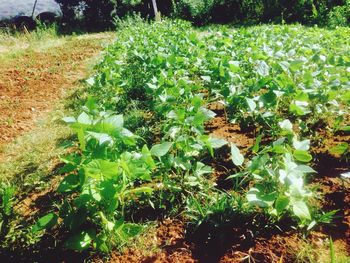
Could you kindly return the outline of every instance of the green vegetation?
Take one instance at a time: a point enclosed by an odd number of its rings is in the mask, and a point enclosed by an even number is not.
[[[310,183],[315,172],[315,157],[318,149],[328,147],[322,139],[349,132],[350,88],[350,29],[342,27],[333,30],[295,25],[267,25],[247,27],[210,26],[204,29],[191,27],[190,23],[179,20],[164,20],[151,23],[135,18],[118,22],[117,39],[107,49],[93,76],[87,79],[86,99],[77,101],[72,115],[62,119],[71,129],[75,137],[67,137],[71,133],[60,126],[60,133],[52,139],[66,138],[60,159],[61,165],[53,175],[59,183],[53,184],[55,199],[35,220],[23,223],[15,208],[14,194],[16,189],[9,184],[18,173],[8,175],[9,180],[0,186],[0,236],[3,240],[2,248],[34,247],[54,230],[65,248],[81,252],[86,250],[108,253],[114,250],[120,250],[141,234],[157,219],[181,215],[191,234],[206,227],[211,231],[238,221],[259,235],[263,230],[294,229],[306,235],[322,224],[330,224],[337,211],[323,211],[318,204],[319,195]],[[224,138],[219,138],[209,134],[206,124],[224,115],[228,123],[239,125],[242,131],[254,137],[254,144],[244,149]],[[343,142],[329,149],[329,153],[348,161],[349,145]],[[224,188],[217,184],[214,163],[218,163],[228,171],[224,179],[228,186]],[[304,260],[314,248],[310,245],[300,251],[299,259]],[[334,262],[335,248],[330,240],[330,259]],[[23,179],[33,186],[37,177],[29,176]],[[15,169],[13,164],[8,167],[0,166],[0,171]],[[219,158],[219,154],[229,156],[229,163]],[[43,155],[32,155],[38,165]],[[213,105],[219,105],[223,110],[213,110]],[[313,254],[308,258],[314,260],[318,256]]]
[[[194,29],[188,24],[180,21],[165,21],[148,24],[144,22],[127,21],[121,24],[115,44],[109,47],[103,60],[97,67],[97,74],[88,80],[90,96],[78,117],[67,117],[63,119],[75,131],[78,140],[73,153],[60,159],[66,164],[60,171],[65,177],[56,190],[63,197],[58,209],[44,216],[32,227],[35,232],[52,228],[58,221],[70,234],[65,246],[78,251],[92,248],[105,252],[120,247],[141,232],[148,219],[141,213],[150,207],[166,215],[182,212],[198,227],[202,222],[217,224],[230,217],[262,214],[265,224],[276,224],[284,218],[290,218],[292,223],[306,230],[310,230],[320,223],[329,223],[334,212],[322,213],[313,203],[315,197],[311,188],[306,184],[311,174],[316,172],[311,168],[313,157],[309,149],[317,143],[318,127],[322,124],[331,134],[347,126],[345,122],[349,108],[349,56],[348,29],[341,28],[335,31],[297,26],[264,26],[236,29],[221,27],[204,33]],[[216,113],[208,109],[208,105],[216,100],[223,104],[231,120],[257,135],[254,146],[244,156],[234,144],[230,144],[232,161],[236,172],[226,179],[232,181],[231,190],[223,192],[213,184],[211,161],[216,158],[216,150],[229,144],[226,140],[213,137],[205,133],[205,123],[215,117]],[[142,219],[133,221],[137,213]]]
[[[39,50],[44,48],[43,43],[53,46],[60,43],[64,41],[64,37],[58,37],[58,30],[56,25],[48,26],[41,25],[31,32],[14,32],[9,28],[0,28],[0,57],[2,58],[14,56],[21,51],[28,51],[28,49],[35,49]]]
[[[300,0],[284,1],[262,0],[162,0],[157,2],[158,9],[162,15],[189,20],[197,25],[203,25],[209,23],[227,23],[234,22],[240,24],[244,23],[253,24],[270,22],[279,23],[293,23],[297,22],[310,25],[315,24],[332,27],[350,25],[350,4],[349,0],[330,1],[324,0]],[[79,23],[91,30],[100,27],[113,26],[114,17],[122,18],[132,13],[139,13],[144,17],[153,17],[154,14],[151,0],[105,0],[101,1],[89,0],[82,1],[78,0],[71,1],[63,0],[55,0],[61,4],[68,25]],[[74,20],[74,10],[84,2],[85,10],[84,8]]]

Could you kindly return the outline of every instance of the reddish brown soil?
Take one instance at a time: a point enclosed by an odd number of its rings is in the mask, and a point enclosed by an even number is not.
[[[337,216],[334,221],[334,225],[328,225],[324,227],[322,232],[330,236],[336,240],[342,240],[346,245],[346,249],[350,254],[350,181],[340,178],[341,173],[348,172],[350,169],[349,163],[336,157],[330,155],[326,153],[318,155],[318,163],[316,169],[319,172],[313,181],[313,184],[317,186],[322,194],[322,201],[321,203],[325,211],[338,210]]]
[[[239,148],[242,153],[246,153],[250,150],[248,149],[253,146],[255,137],[254,134],[242,132],[238,124],[234,124],[229,122],[227,115],[222,104],[216,103],[211,103],[209,106],[209,110],[210,109],[217,113],[217,116],[211,120],[207,122],[206,127],[206,131],[212,136],[218,138],[224,139],[230,143],[234,144]],[[234,173],[235,169],[233,164],[231,160],[229,147],[226,146],[216,151],[216,157],[208,163],[214,170],[214,174],[213,174],[220,189],[231,189],[230,181],[226,180],[226,178]]]
[[[69,40],[63,45],[40,52],[31,50],[14,58],[9,58],[3,61],[0,65],[0,145],[11,141],[20,135],[32,129],[35,122],[46,113],[51,110],[56,101],[64,96],[64,90],[73,87],[73,84],[84,77],[86,73],[86,63],[82,62],[93,57],[102,49],[101,45],[103,37],[100,39],[79,39]]]
[[[132,263],[141,262],[147,263],[154,262],[160,263],[162,262],[166,263],[177,262],[182,262],[189,263],[196,262],[193,256],[190,248],[190,244],[185,240],[184,223],[179,220],[173,220],[167,219],[162,222],[158,226],[156,231],[153,236],[148,237],[149,243],[144,245],[148,246],[157,246],[162,249],[151,254],[151,251],[136,249],[129,249],[122,254],[118,253],[114,253],[111,255],[110,262],[121,263],[128,262]]]
[[[216,112],[218,116],[206,123],[206,130],[209,132],[211,136],[219,138],[223,138],[229,142],[233,143],[244,152],[250,147],[254,144],[254,138],[253,134],[249,134],[242,131],[241,130],[238,124],[230,123],[227,117],[226,113],[222,104],[216,103],[211,103],[208,108]]]

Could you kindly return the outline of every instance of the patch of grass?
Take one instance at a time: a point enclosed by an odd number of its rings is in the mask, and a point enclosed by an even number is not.
[[[13,32],[9,29],[4,28],[0,30],[0,57],[3,59],[7,57],[11,57],[15,56],[32,49],[36,50],[40,50],[45,49],[52,46],[62,45],[67,37],[58,35],[57,27],[55,24],[51,26],[41,26],[37,27],[34,31],[28,32]]]
[[[345,244],[340,241],[335,241],[333,246],[333,250],[335,255],[334,261],[332,261],[330,245],[330,240],[320,240],[316,243],[309,241],[300,241],[299,250],[295,252],[296,256],[296,262],[303,263],[324,263],[322,262],[346,263],[350,262],[350,258],[347,254]]]
[[[19,138],[14,142],[7,145],[3,145],[0,149],[0,182],[8,182],[14,184],[22,190],[26,189],[28,190],[43,185],[43,180],[42,179],[52,172],[58,163],[58,157],[66,151],[65,148],[59,147],[59,143],[63,141],[71,136],[71,131],[57,121],[62,115],[62,111],[58,110],[51,113],[49,117],[36,128],[27,134]]]

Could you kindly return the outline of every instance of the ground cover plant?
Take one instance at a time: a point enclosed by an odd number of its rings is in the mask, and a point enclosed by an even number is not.
[[[61,231],[62,246],[73,251],[91,251],[106,254],[123,249],[149,231],[157,220],[180,218],[189,240],[205,249],[220,251],[235,242],[249,246],[251,242],[269,234],[297,236],[297,242],[303,242],[315,232],[325,234],[324,242],[329,242],[329,261],[336,253],[345,261],[350,248],[334,252],[334,245],[327,236],[337,237],[328,228],[334,220],[343,225],[349,223],[348,206],[340,207],[325,204],[319,185],[323,162],[330,159],[342,167],[335,179],[343,182],[339,187],[344,194],[344,201],[348,196],[349,141],[350,62],[349,28],[330,30],[296,25],[262,26],[235,28],[224,26],[214,26],[203,29],[193,28],[188,22],[167,20],[148,23],[136,18],[119,22],[117,40],[106,49],[104,57],[96,67],[96,74],[87,79],[87,98],[75,116],[67,116],[62,119],[74,131],[76,138],[70,141],[70,154],[61,157],[62,167],[58,170],[62,177],[56,189],[57,198],[51,209],[31,225],[31,233],[43,237],[55,231]],[[255,255],[250,249],[239,255],[231,260],[253,260],[288,262],[299,260],[315,262],[322,260],[318,252],[307,257],[297,244],[292,253],[287,249],[271,254]],[[5,185],[1,193],[1,218],[5,223],[11,212],[12,188]],[[217,134],[209,129],[220,121],[229,131],[224,134]],[[239,141],[244,135],[252,139],[243,146]],[[338,238],[346,243],[349,231],[347,226],[343,236]],[[209,261],[219,261],[221,255],[215,255]],[[5,227],[0,233],[6,238]]]

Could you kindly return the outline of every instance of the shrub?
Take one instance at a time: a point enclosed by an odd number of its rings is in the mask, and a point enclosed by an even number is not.
[[[215,0],[180,0],[178,1],[173,1],[173,5],[177,6],[176,7],[175,9],[176,11],[175,16],[177,16],[193,21],[198,24],[202,24],[206,23],[211,20],[210,13],[215,4]]]
[[[144,14],[148,14],[150,12],[149,3],[150,0],[146,1],[140,0],[98,0],[100,1],[92,0],[56,0],[60,5],[62,9],[63,13],[64,22],[71,26],[80,25],[84,27],[89,30],[97,30],[113,26],[114,18],[118,16],[122,17],[129,13],[134,12],[139,12]]]
[[[284,0],[280,1],[270,0],[173,0],[175,16],[190,20],[197,24],[204,24],[210,22],[215,22],[224,23],[233,21],[246,22],[279,22],[284,21],[289,23],[298,22],[310,24],[318,23],[325,24],[329,10],[336,5],[343,5],[343,1],[334,1],[330,2],[326,0]],[[345,8],[339,8],[338,13],[345,14],[347,9]]]
[[[350,24],[350,1],[348,0],[345,5],[341,6],[337,6],[332,9],[328,15],[328,26],[332,27],[341,26],[349,26]]]
[[[157,1],[159,11],[164,15],[171,15],[177,18],[181,18],[192,21],[195,25],[201,25],[209,23],[225,23],[234,21],[243,22],[282,22],[293,23],[298,22],[306,24],[329,24],[330,26],[345,25],[349,23],[349,1],[339,0],[335,1],[321,0],[283,0],[279,1],[275,0],[161,0]],[[99,1],[93,0],[75,0],[71,1],[65,0],[56,0],[62,7],[65,19],[71,22],[75,13],[79,13],[86,28],[91,29],[96,29],[109,27],[113,25],[114,17],[123,17],[131,13],[140,13],[142,17],[153,17],[152,0],[103,0]]]

